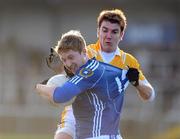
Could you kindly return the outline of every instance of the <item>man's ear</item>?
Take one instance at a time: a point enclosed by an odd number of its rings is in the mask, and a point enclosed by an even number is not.
[[[87,52],[86,48],[83,48],[82,53],[86,55],[86,50]]]
[[[98,26],[97,31],[97,38],[99,38],[99,30],[100,30]]]
[[[120,40],[123,40],[124,32],[123,30],[120,34]]]

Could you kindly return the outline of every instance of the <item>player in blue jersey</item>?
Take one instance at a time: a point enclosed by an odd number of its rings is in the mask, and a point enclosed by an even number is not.
[[[81,34],[77,31],[70,31],[62,36],[60,41],[58,42],[57,51],[63,63],[68,70],[75,74],[74,76],[61,87],[55,87],[39,84],[37,84],[36,89],[39,94],[46,97],[50,100],[56,103],[62,103],[66,102],[70,100],[76,96],[76,99],[72,105],[76,122],[76,139],[83,139],[87,138],[94,139],[111,139],[121,139],[119,128],[120,115],[123,103],[124,96],[124,92],[128,84],[128,79],[126,75],[128,71],[103,63],[99,62],[94,59],[89,59],[86,52],[85,48],[86,44]]]

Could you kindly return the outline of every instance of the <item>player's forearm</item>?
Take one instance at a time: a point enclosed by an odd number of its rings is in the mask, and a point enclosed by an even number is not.
[[[144,81],[139,81],[139,85],[137,86],[136,87],[137,90],[140,97],[145,101],[152,101],[153,100],[155,96],[155,92],[152,86],[150,85],[152,84],[148,84],[150,83],[146,80]]]
[[[53,97],[53,101],[56,103],[63,103],[67,102],[80,93],[81,91],[78,87],[74,85],[69,83],[66,83],[62,86],[64,87],[58,87],[54,90]]]

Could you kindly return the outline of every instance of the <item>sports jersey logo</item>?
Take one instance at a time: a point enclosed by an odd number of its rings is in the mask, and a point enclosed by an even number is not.
[[[91,69],[83,68],[82,68],[79,73],[80,76],[87,78],[93,75],[94,73]]]

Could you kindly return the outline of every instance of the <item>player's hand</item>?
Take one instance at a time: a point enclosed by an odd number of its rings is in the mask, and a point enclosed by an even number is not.
[[[49,103],[55,106],[59,106],[53,101],[53,93],[56,87],[57,86],[49,86],[41,84],[38,83],[37,85],[36,83],[35,90],[37,93],[39,95],[43,98],[47,100],[48,100]]]
[[[48,57],[46,57],[46,63],[49,68],[53,68],[51,66],[52,64],[55,60],[56,55],[53,47],[50,48],[50,53]]]
[[[134,68],[129,68],[127,73],[126,76],[131,84],[134,86],[138,86],[139,84],[139,73],[138,69]]]
[[[50,53],[48,57],[46,57],[46,62],[47,66],[51,69],[57,74],[60,74],[58,73],[62,72],[63,68],[63,66],[62,62],[59,57],[57,53],[56,52],[52,46],[50,49]]]
[[[49,79],[45,79],[47,80],[43,80],[42,82],[39,83],[45,85],[46,85]]]

